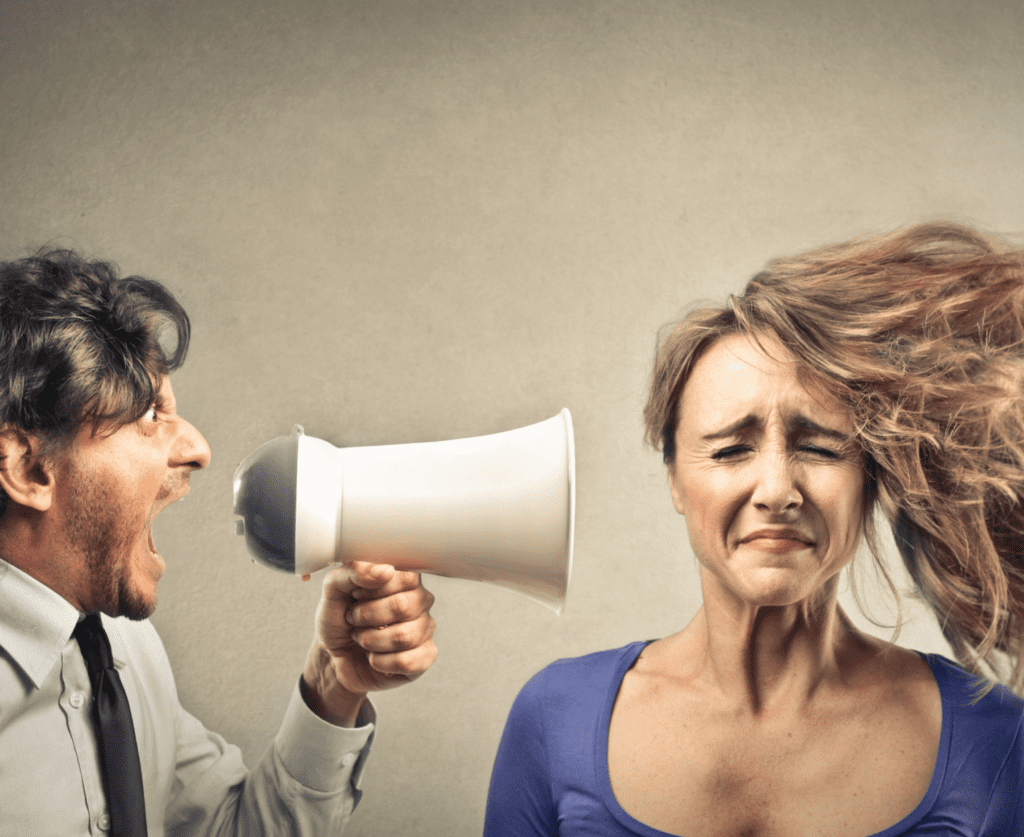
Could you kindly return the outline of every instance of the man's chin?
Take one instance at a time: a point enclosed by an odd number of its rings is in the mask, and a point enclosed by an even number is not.
[[[137,556],[131,574],[121,575],[118,586],[118,605],[119,615],[131,620],[140,621],[148,618],[155,610],[157,603],[157,585],[165,570],[165,565],[161,556],[152,549],[148,549],[140,560]]]
[[[122,580],[118,586],[117,605],[117,615],[135,621],[140,621],[148,618],[155,610],[157,602],[156,581],[153,582],[152,590],[144,591],[132,586],[128,580]]]
[[[133,621],[141,621],[150,617],[155,610],[156,606],[156,596],[151,599],[144,600],[140,598],[133,598],[121,601],[118,615]]]

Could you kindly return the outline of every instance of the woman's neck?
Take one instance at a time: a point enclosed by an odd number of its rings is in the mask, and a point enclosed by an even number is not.
[[[859,634],[837,604],[837,584],[829,585],[814,603],[799,603],[782,606],[759,606],[738,600],[706,583],[704,606],[684,632],[690,651],[700,663],[694,675],[704,688],[717,691],[734,710],[756,716],[783,714],[802,711],[811,703],[821,688],[838,684],[841,656]]]

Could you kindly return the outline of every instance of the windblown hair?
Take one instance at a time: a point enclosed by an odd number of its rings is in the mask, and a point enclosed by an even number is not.
[[[662,450],[666,464],[674,463],[679,398],[695,362],[718,338],[735,333],[775,337],[798,361],[805,380],[834,394],[848,407],[865,457],[867,491],[893,528],[897,546],[921,597],[929,604],[961,665],[983,677],[1001,680],[1024,694],[1024,331],[1024,251],[963,225],[929,222],[880,236],[863,238],[772,261],[723,307],[693,311],[668,332],[659,345],[645,417],[647,441]],[[872,525],[874,502],[865,507],[866,540],[885,578]]]
[[[121,278],[114,264],[86,260],[70,250],[54,250],[11,262],[0,263],[0,425],[38,436],[45,457],[66,446],[82,426],[118,426],[137,420],[153,405],[161,376],[178,368],[185,361],[191,329],[186,311],[160,283],[136,276]],[[175,338],[168,350],[161,344],[167,331]],[[5,510],[7,499],[0,490],[0,515]]]

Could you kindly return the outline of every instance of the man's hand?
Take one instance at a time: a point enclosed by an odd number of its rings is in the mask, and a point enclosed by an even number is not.
[[[302,693],[309,708],[325,720],[344,726],[353,726],[367,692],[393,688],[415,679],[431,665],[438,654],[432,638],[436,624],[428,612],[435,597],[421,585],[418,573],[398,571],[388,565],[355,561],[329,571],[324,580],[321,600],[317,611],[315,633],[303,676]]]

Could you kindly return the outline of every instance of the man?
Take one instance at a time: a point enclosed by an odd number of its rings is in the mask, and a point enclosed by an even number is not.
[[[208,464],[211,455],[204,437],[178,414],[168,375],[183,363],[189,340],[189,318],[174,298],[159,284],[139,277],[120,278],[112,266],[56,251],[0,265],[0,708],[0,835],[169,834],[336,834],[359,799],[356,785],[371,736],[374,714],[366,692],[399,686],[423,673],[435,659],[431,598],[416,575],[360,561],[332,571],[325,580],[311,650],[278,736],[255,770],[247,771],[238,752],[181,708],[163,645],[149,621],[164,565],[152,538],[156,514],[188,492],[190,474]]]

